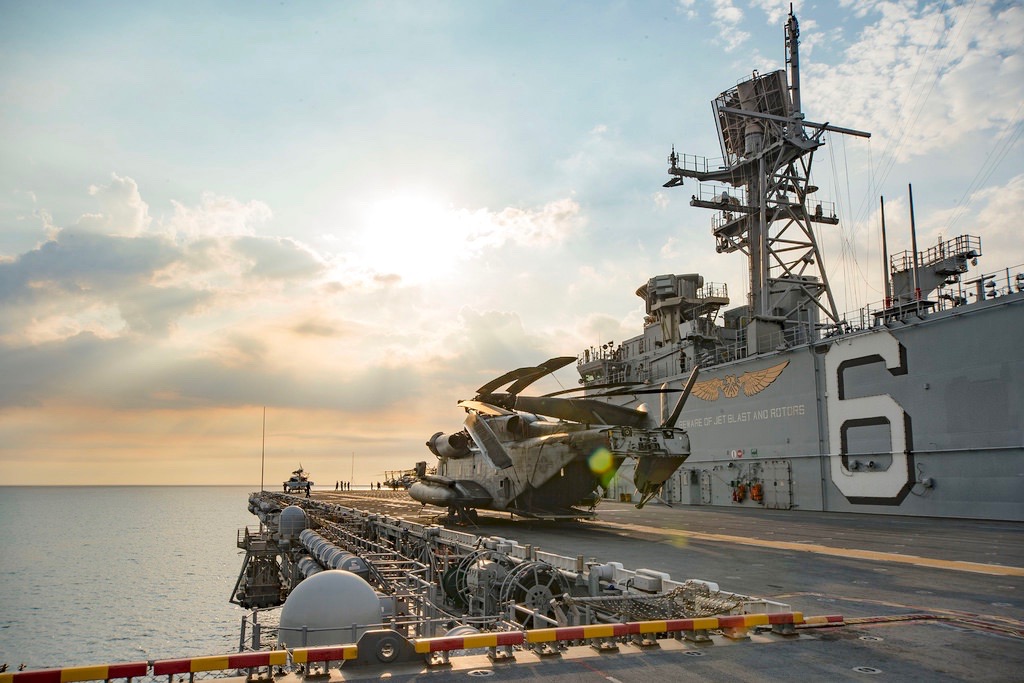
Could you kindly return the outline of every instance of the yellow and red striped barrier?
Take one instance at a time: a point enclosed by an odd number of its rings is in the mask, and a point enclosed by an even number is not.
[[[29,671],[0,673],[0,683],[72,683],[81,681],[104,680],[144,676],[148,674],[148,662],[138,662],[104,665],[71,667]]]
[[[758,626],[793,624],[804,623],[803,613],[795,612],[785,613],[734,615],[718,617],[664,620],[542,629],[526,631],[526,643],[542,643],[559,641],[607,638],[656,633],[683,632],[723,629],[752,628]]]
[[[413,642],[415,651],[420,654],[445,651],[566,641],[621,637],[644,634],[708,630],[750,628],[759,626],[792,625],[806,623],[802,613],[798,612],[752,614],[688,619],[663,620],[536,629],[531,630],[476,634],[460,637],[445,637],[418,639]]]
[[[793,625],[813,626],[845,623],[843,615],[830,615],[805,617],[799,612],[749,614],[687,619],[676,619],[483,633],[457,637],[422,638],[411,641],[416,653],[426,655],[457,650],[504,647],[532,644],[622,637],[634,635],[689,632],[712,630],[748,629],[760,626]],[[84,681],[105,681],[147,676],[169,676],[214,671],[280,666],[311,663],[358,659],[358,645],[346,645],[236,654],[143,662],[0,673],[0,683],[76,683]]]
[[[815,616],[807,617],[802,623],[805,625],[812,625],[841,624],[845,623],[844,617],[841,615],[824,615],[820,616]]]
[[[313,663],[331,661],[342,661],[354,659],[358,656],[358,647],[354,645],[335,646],[329,647],[303,648],[292,650],[292,661],[297,664]]]
[[[526,632],[520,631],[509,631],[505,632],[499,632],[475,634],[459,637],[444,637],[417,639],[413,642],[415,651],[420,654],[427,654],[435,652],[492,647],[522,645],[525,641]]]
[[[168,660],[153,661],[152,672],[154,676],[248,668],[255,668],[269,666],[282,666],[287,664],[288,651],[284,650],[279,651],[247,653]]]

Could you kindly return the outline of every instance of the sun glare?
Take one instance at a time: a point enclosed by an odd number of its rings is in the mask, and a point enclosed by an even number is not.
[[[421,283],[450,272],[463,253],[472,232],[470,216],[463,210],[458,210],[433,197],[416,193],[398,193],[371,203],[366,210],[356,249],[363,266],[377,273],[399,275],[404,282]]]

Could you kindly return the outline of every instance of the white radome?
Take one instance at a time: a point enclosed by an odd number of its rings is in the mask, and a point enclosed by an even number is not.
[[[298,537],[299,533],[308,527],[307,517],[305,511],[300,507],[292,505],[287,507],[282,510],[279,520],[279,527],[280,533],[283,539],[293,540]]]
[[[382,620],[380,599],[368,583],[353,573],[342,570],[328,570],[316,574],[302,581],[289,595],[281,611],[278,643],[285,647],[311,647],[355,643],[369,625],[380,624]],[[353,624],[361,627],[353,630]],[[303,626],[306,630],[304,641]]]

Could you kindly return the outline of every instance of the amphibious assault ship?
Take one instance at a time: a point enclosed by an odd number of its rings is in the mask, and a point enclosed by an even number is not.
[[[693,186],[690,205],[713,210],[712,231],[719,254],[742,252],[749,261],[749,294],[745,304],[732,308],[726,285],[706,282],[700,274],[656,275],[636,290],[646,309],[643,333],[622,342],[584,350],[577,361],[582,384],[593,389],[615,383],[638,383],[643,388],[679,388],[695,365],[702,374],[678,423],[690,433],[692,454],[663,487],[661,498],[670,504],[734,506],[1010,520],[1024,520],[1024,350],[1024,273],[1019,266],[987,274],[970,272],[982,254],[982,240],[966,233],[918,250],[910,192],[912,250],[882,257],[886,264],[885,301],[842,316],[838,313],[813,225],[838,225],[834,205],[812,198],[811,163],[827,132],[866,137],[867,133],[806,120],[801,110],[797,20],[791,13],[786,28],[786,69],[745,79],[712,100],[723,158],[715,160],[671,152],[666,187]],[[604,493],[607,498],[631,495],[628,462],[619,481]],[[616,401],[634,407],[651,399],[639,392]],[[881,206],[883,245],[885,241],[884,201]]]

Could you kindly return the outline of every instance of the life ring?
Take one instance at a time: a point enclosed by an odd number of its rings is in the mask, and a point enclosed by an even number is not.
[[[746,495],[746,486],[743,484],[739,484],[734,488],[733,495],[733,502],[741,502],[745,499]]]

